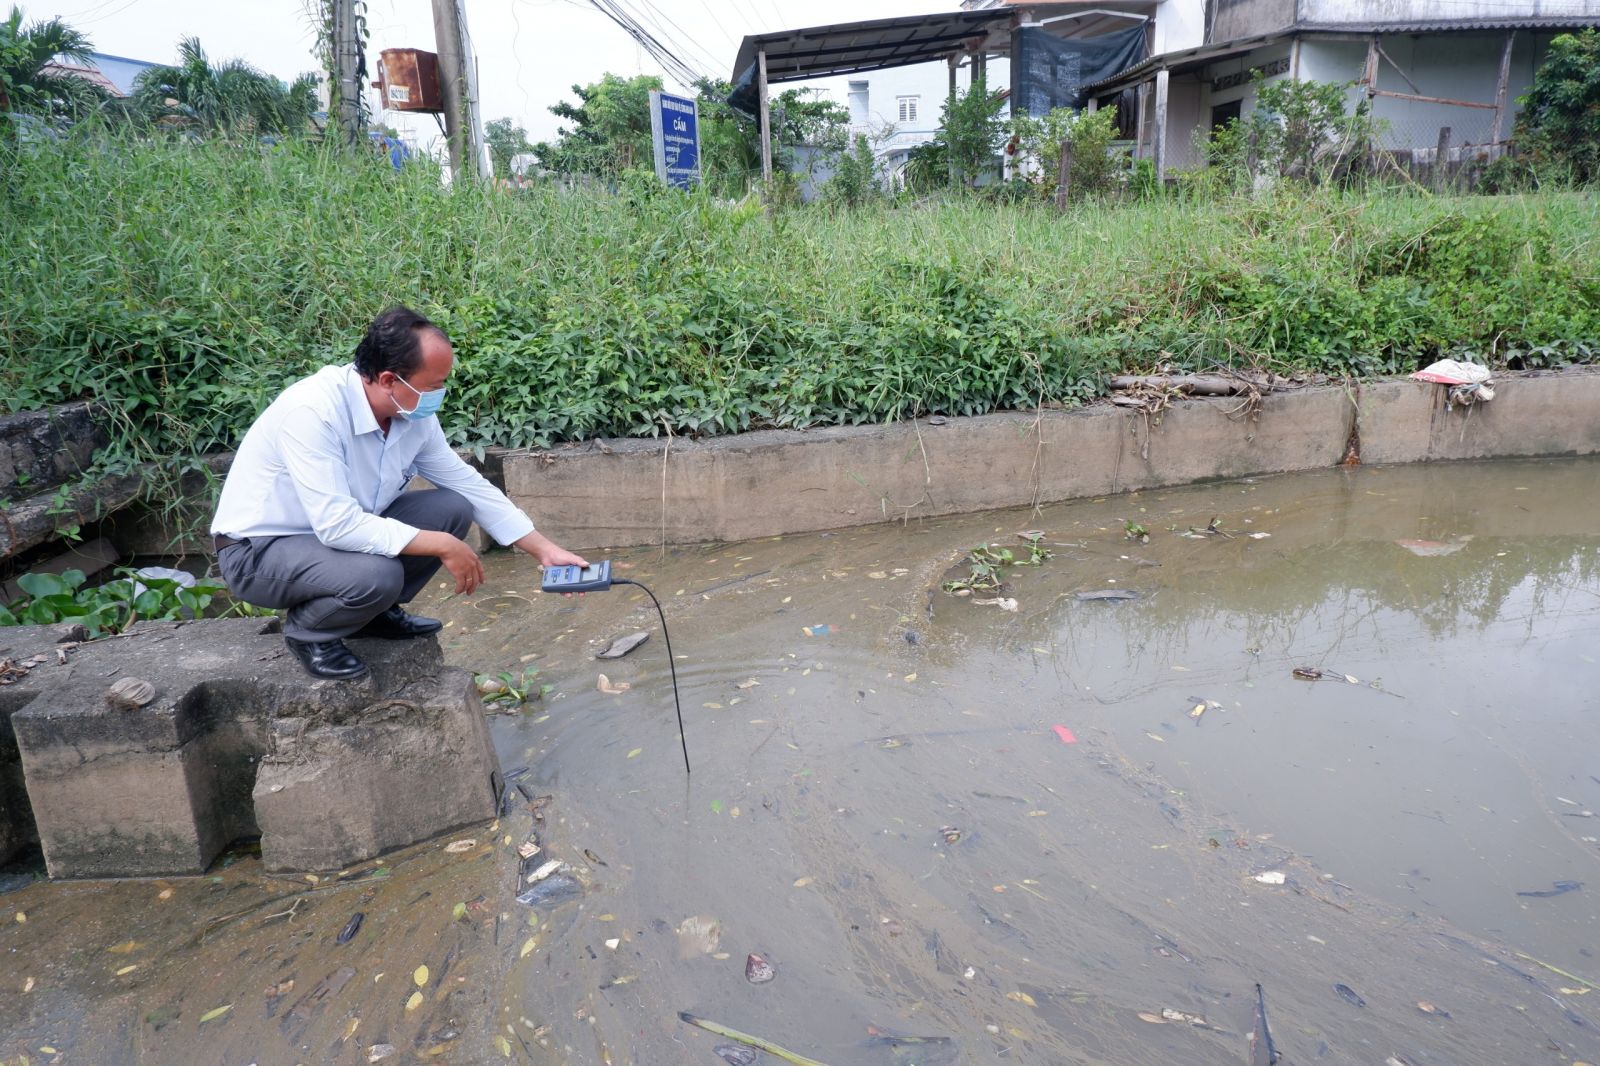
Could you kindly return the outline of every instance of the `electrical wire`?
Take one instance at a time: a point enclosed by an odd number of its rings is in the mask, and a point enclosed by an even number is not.
[[[670,38],[671,36],[662,24],[663,20],[682,36],[670,42],[679,45],[679,51],[685,53],[692,51],[697,63],[703,62],[708,68],[715,69],[719,61],[695,40],[693,36],[676,22],[651,0],[623,0],[623,2],[633,3],[649,21],[653,22],[662,37]]]
[[[614,0],[590,0],[591,5],[611,19],[659,63],[667,74],[686,87],[694,85],[701,75],[647,30]]]
[[[671,674],[675,706],[680,736],[680,743],[683,752],[686,775],[691,774],[689,757],[687,751],[675,666],[666,620],[661,605],[653,593],[645,586],[636,580],[620,578],[612,578],[612,584],[621,584],[632,585],[639,588],[647,594],[656,608],[661,622]]]

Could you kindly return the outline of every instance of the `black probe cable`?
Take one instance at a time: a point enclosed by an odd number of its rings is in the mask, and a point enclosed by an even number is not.
[[[657,610],[662,626],[671,672],[673,692],[682,749],[685,763],[686,775],[691,774],[689,758],[687,751],[682,715],[675,669],[675,662],[670,642],[670,635],[661,605],[652,592],[640,582],[623,578],[612,578],[610,583],[632,585],[639,588],[647,594]]]

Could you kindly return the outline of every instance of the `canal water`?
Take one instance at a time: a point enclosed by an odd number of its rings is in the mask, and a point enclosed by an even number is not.
[[[266,877],[246,849],[206,877],[112,884],[28,885],[0,894],[0,1061],[501,1062],[717,1065],[725,1027],[830,1066],[921,1063],[1248,1063],[1260,989],[1273,1042],[1286,1063],[1571,1063],[1600,1061],[1596,900],[1600,877],[1600,461],[1564,460],[1341,470],[1221,483],[1020,510],[701,547],[615,552],[616,573],[648,585],[666,607],[692,774],[685,772],[666,645],[649,598],[627,585],[569,601],[541,595],[527,559],[491,555],[488,586],[470,599],[432,591],[414,608],[443,617],[448,660],[547,693],[491,723],[503,767],[517,775],[502,820],[317,881]],[[521,871],[561,860],[554,898],[520,905]],[[639,631],[651,638],[622,659],[594,659],[612,640]],[[972,554],[1013,556],[991,591]],[[515,849],[532,836],[542,851],[524,864]]]

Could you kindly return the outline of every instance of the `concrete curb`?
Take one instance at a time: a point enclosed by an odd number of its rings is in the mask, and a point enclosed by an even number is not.
[[[1179,401],[1157,418],[1109,405],[1034,414],[1008,413],[908,424],[760,432],[690,441],[629,439],[556,450],[506,453],[503,464],[506,491],[556,541],[577,548],[727,541],[1043,503],[1208,480],[1331,467],[1355,444],[1363,463],[1398,463],[1502,457],[1577,455],[1600,453],[1600,367],[1501,375],[1494,402],[1445,410],[1445,387],[1405,380],[1313,387],[1268,395],[1253,414],[1236,397]]]

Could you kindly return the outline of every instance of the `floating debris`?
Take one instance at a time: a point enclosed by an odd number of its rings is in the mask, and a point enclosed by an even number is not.
[[[1075,599],[1079,602],[1121,602],[1137,600],[1143,597],[1137,590],[1116,588],[1085,591],[1075,593]]]
[[[1280,1056],[1273,1042],[1268,1025],[1263,988],[1259,982],[1255,984],[1256,1002],[1253,1027],[1248,1037],[1251,1066],[1274,1066],[1279,1060]]]
[[[818,1061],[790,1051],[772,1042],[693,1015],[688,1012],[679,1012],[680,1020],[704,1030],[770,1054],[796,1066],[826,1066]]]
[[[1348,986],[1341,983],[1336,983],[1333,987],[1336,993],[1346,1001],[1357,1007],[1366,1007],[1366,1002],[1361,996]]]
[[[341,944],[347,943],[355,937],[361,928],[364,918],[364,913],[357,911],[349,920],[346,925],[336,937],[336,943]]]
[[[829,624],[818,624],[815,625],[803,627],[803,632],[808,636],[819,636],[828,635],[837,632],[837,628]]]
[[[1076,744],[1076,738],[1069,728],[1064,725],[1057,724],[1052,727],[1053,732],[1057,735],[1064,744]]]
[[[1018,609],[1018,601],[1013,598],[1005,597],[995,597],[988,599],[975,599],[971,601],[975,605],[994,605],[1007,612],[1016,613]]]
[[[718,949],[722,929],[719,921],[713,917],[697,915],[684,919],[677,928],[680,951],[684,958],[713,953]]]
[[[760,1052],[751,1047],[735,1044],[722,1044],[714,1047],[712,1052],[731,1066],[754,1066],[758,1059]]]
[[[1253,879],[1260,883],[1270,885],[1284,885],[1286,882],[1286,875],[1281,871],[1266,871],[1261,873],[1254,875]]]
[[[457,854],[473,850],[477,847],[478,840],[471,838],[454,841],[446,845],[444,850],[448,853]]]
[[[562,874],[548,877],[529,887],[515,897],[518,903],[528,906],[552,906],[567,900],[580,897],[583,893],[582,885],[575,878]]]
[[[1323,673],[1321,670],[1313,667],[1297,667],[1292,670],[1292,676],[1297,679],[1314,681],[1322,679]]]
[[[1416,1005],[1417,1009],[1423,1013],[1447,1019],[1451,1017],[1450,1013],[1425,1000],[1419,1000]]]
[[[631,689],[631,684],[627,682],[613,682],[604,674],[599,674],[597,680],[597,690],[604,694],[615,695],[625,693]]]
[[[942,826],[939,831],[946,844],[954,845],[960,841],[962,837],[962,830],[953,826]]]
[[[761,984],[769,982],[775,978],[776,974],[775,968],[760,955],[752,953],[747,956],[745,971],[746,978],[752,984]]]
[[[1516,895],[1520,897],[1549,898],[1561,895],[1569,892],[1581,890],[1584,882],[1568,880],[1552,882],[1552,888],[1547,890],[1518,891]]]
[[[599,659],[615,659],[623,657],[647,641],[650,637],[647,632],[639,631],[613,640],[607,648],[598,653],[595,657]]]

